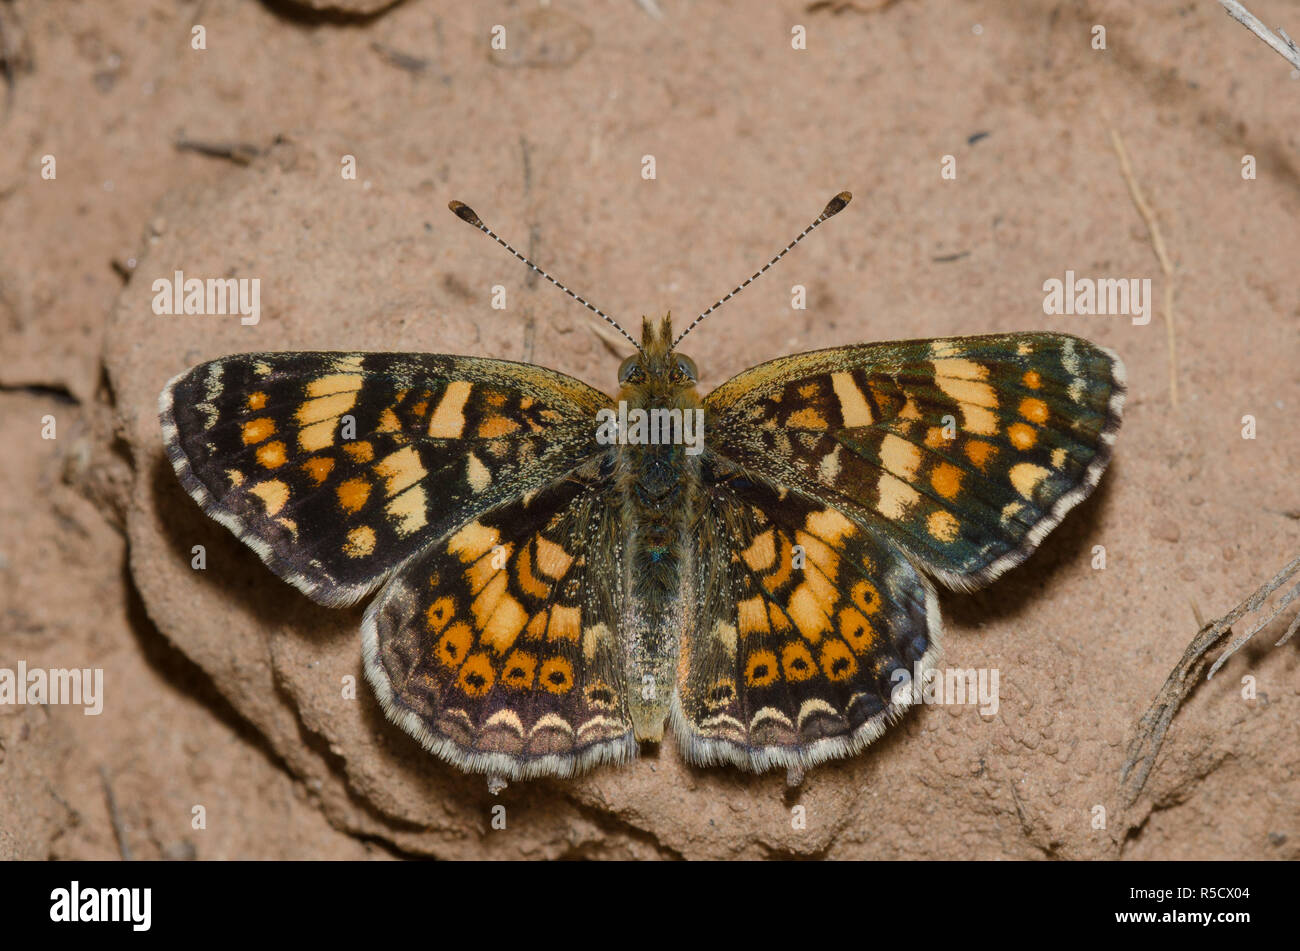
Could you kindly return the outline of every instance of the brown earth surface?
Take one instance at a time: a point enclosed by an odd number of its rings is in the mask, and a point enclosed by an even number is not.
[[[1186,701],[1138,802],[1125,809],[1118,776],[1134,726],[1204,617],[1223,615],[1300,551],[1300,309],[1292,272],[1300,244],[1300,78],[1212,3],[594,3],[175,0],[0,1],[0,53],[11,81],[0,133],[0,434],[7,451],[0,497],[0,667],[102,667],[105,708],[0,705],[0,858],[346,858],[373,857],[1300,858],[1300,644],[1272,648],[1288,618],[1269,628]],[[355,349],[447,352],[532,360],[611,390],[619,357],[592,317],[445,210],[456,197],[581,294],[633,325],[640,313],[691,316],[761,264],[843,187],[854,204],[691,336],[704,388],[781,353],[882,339],[1041,329],[1078,333],[1121,353],[1131,385],[1115,459],[1100,486],[1023,565],[976,595],[943,594],[946,666],[999,669],[1002,705],[994,717],[960,706],[918,708],[860,757],[814,769],[793,793],[783,777],[685,766],[671,740],[632,764],[565,781],[514,782],[499,795],[431,756],[385,719],[361,674],[359,608],[327,611],[290,589],[183,493],[162,453],[156,397],[168,378],[199,361],[246,350]],[[1042,282],[1071,269],[1081,276],[1152,278],[1153,319],[1044,315]],[[174,273],[261,279],[261,320],[154,314],[151,283]],[[1172,263],[1166,276],[1116,154],[1119,136]],[[1179,400],[1172,402],[1165,289],[1172,286]],[[807,310],[790,308],[792,285],[808,287]],[[205,546],[207,570],[191,570],[192,546]],[[493,805],[506,806],[507,829],[491,828]],[[1106,26],[1106,50],[1091,48],[1093,25]],[[496,24],[506,26],[507,49],[489,47]],[[807,49],[791,49],[793,26],[806,27]],[[1242,179],[1243,155],[1255,156],[1257,179]],[[491,308],[495,284],[506,287],[508,308]],[[196,21],[205,28],[206,50],[190,47]]]

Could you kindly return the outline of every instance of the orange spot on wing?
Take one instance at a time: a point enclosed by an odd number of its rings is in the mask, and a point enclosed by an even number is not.
[[[1038,486],[1049,473],[1048,469],[1029,463],[1019,463],[1010,469],[1008,475],[1014,487],[1021,496],[1032,500],[1034,493]]]
[[[750,545],[740,554],[752,571],[762,571],[771,567],[776,558],[776,550],[774,538],[775,530],[770,528],[755,537]]]
[[[285,463],[287,459],[285,444],[279,440],[261,445],[256,452],[256,457],[260,465],[268,469],[274,469]]]
[[[366,557],[373,553],[376,542],[376,534],[370,526],[362,525],[351,530],[348,534],[343,549],[346,554],[353,558]]]
[[[255,391],[247,395],[246,400],[246,406],[249,411],[259,411],[265,407],[267,400],[267,394],[262,391]]]
[[[741,634],[746,635],[753,633],[765,632],[768,630],[767,615],[762,597],[755,596],[738,603],[738,627]]]
[[[861,653],[869,649],[874,643],[876,639],[876,633],[871,623],[860,611],[852,607],[846,607],[841,609],[837,617],[839,634],[855,652]]]
[[[371,489],[371,485],[367,480],[358,477],[346,481],[337,486],[336,493],[340,507],[350,513],[359,512],[368,499]]]
[[[829,605],[812,585],[806,582],[797,587],[790,597],[786,607],[787,612],[802,635],[814,643],[820,639],[822,632],[829,629],[830,623],[827,613]]]
[[[504,654],[511,646],[528,621],[527,613],[516,599],[507,593],[501,597],[483,629],[481,636],[482,643],[492,646],[496,650],[498,655]]]
[[[537,659],[530,653],[520,650],[515,650],[505,660],[502,670],[501,683],[505,686],[518,689],[527,689],[533,686],[537,663]]]
[[[478,430],[478,436],[482,438],[497,438],[508,435],[519,429],[519,424],[515,421],[503,416],[493,416],[480,423]]]
[[[1021,401],[1019,409],[1020,415],[1034,423],[1042,424],[1046,422],[1049,414],[1047,404],[1038,398],[1027,398]]]
[[[764,687],[769,685],[777,679],[779,673],[778,662],[774,652],[767,650],[761,650],[755,652],[748,658],[744,674],[747,685],[754,687]]]
[[[360,463],[370,462],[374,457],[374,452],[372,444],[368,441],[360,441],[358,442],[345,442],[343,449],[346,454],[354,461]]]
[[[266,507],[266,514],[270,517],[276,516],[290,498],[290,491],[288,485],[279,479],[261,481],[247,490],[262,499]]]
[[[386,456],[375,465],[375,472],[387,481],[386,492],[389,497],[396,496],[404,490],[425,477],[428,473],[424,468],[419,454],[413,445],[408,445]]]
[[[557,695],[565,693],[573,687],[573,674],[572,667],[568,660],[562,657],[552,657],[544,662],[540,672],[539,681],[542,687],[549,692]]]
[[[322,484],[329,474],[335,463],[334,459],[326,457],[315,457],[302,464],[301,468],[306,472],[316,485]]]
[[[771,630],[779,633],[783,633],[792,629],[791,622],[783,611],[774,603],[768,603],[768,617],[771,626]]]
[[[791,427],[818,429],[824,429],[828,426],[825,418],[816,410],[810,407],[805,407],[790,415],[786,424]]]
[[[1024,423],[1016,423],[1008,428],[1008,436],[1013,446],[1018,450],[1027,450],[1033,447],[1037,440],[1037,435],[1032,427]]]
[[[493,555],[485,554],[472,564],[465,572],[465,578],[470,588],[471,593],[477,595],[495,578],[501,573],[501,569],[495,568]],[[506,583],[502,575],[501,589],[503,591]],[[488,607],[489,612],[495,601]]]
[[[299,424],[305,427],[319,423],[333,420],[350,410],[356,401],[356,390],[335,392],[306,400],[300,404],[295,416]]]
[[[931,513],[927,519],[927,530],[932,537],[945,543],[954,541],[960,533],[960,525],[954,516],[947,512],[940,510]]]
[[[882,599],[878,590],[871,582],[864,579],[856,583],[851,590],[850,597],[854,604],[865,614],[869,616],[878,613],[882,605]]]
[[[544,609],[532,617],[525,628],[525,635],[529,638],[540,638],[544,635],[549,619],[549,609]]]
[[[507,585],[506,576],[492,566],[491,559],[485,555],[470,568],[466,575],[476,596],[471,606],[480,630],[485,626],[501,598],[506,595]]]
[[[815,537],[801,530],[796,530],[795,537],[795,542],[803,547],[806,560],[830,582],[836,582],[840,567],[840,557],[831,547]]]
[[[838,544],[842,538],[854,536],[856,530],[850,521],[834,509],[827,508],[817,512],[810,513],[805,520],[805,527],[809,533],[831,545]]]
[[[573,558],[558,544],[538,535],[536,542],[536,567],[543,575],[554,580],[562,578],[572,564]]]
[[[436,600],[426,611],[426,620],[428,628],[435,633],[440,632],[448,623],[455,613],[455,603],[453,597],[445,596]]]
[[[936,491],[945,498],[953,500],[960,492],[963,473],[960,469],[946,462],[941,462],[933,470],[930,477],[931,484]]]
[[[468,625],[463,622],[455,623],[443,633],[435,646],[434,653],[440,663],[452,669],[456,669],[464,660],[473,640],[473,634]]]
[[[820,665],[827,678],[834,682],[842,681],[851,677],[857,672],[858,664],[847,644],[837,638],[827,639],[821,650]]]
[[[970,439],[965,446],[965,453],[972,463],[982,470],[990,459],[996,452],[997,447],[990,443],[980,440]]]
[[[499,538],[499,531],[476,521],[465,525],[447,541],[447,548],[449,552],[458,556],[463,563],[472,563],[495,546]]]
[[[1032,389],[1039,389],[1041,386],[1041,376],[1036,370],[1029,370],[1022,376],[1022,381],[1025,386]]]
[[[547,632],[548,640],[565,639],[576,642],[580,634],[580,609],[576,607],[568,607],[556,605],[551,610],[551,620]]]
[[[264,417],[245,422],[242,427],[242,438],[245,445],[252,445],[263,441],[275,433],[275,424],[272,419]]]
[[[475,653],[469,657],[461,667],[457,680],[457,684],[464,693],[471,697],[480,697],[486,694],[491,688],[495,680],[495,674],[490,660],[485,653]]]
[[[924,444],[927,448],[934,449],[939,449],[948,446],[952,441],[946,437],[943,427],[929,427],[924,438]]]
[[[782,667],[787,681],[794,682],[800,682],[808,679],[816,673],[817,666],[807,646],[800,642],[794,641],[786,644],[782,650]]]

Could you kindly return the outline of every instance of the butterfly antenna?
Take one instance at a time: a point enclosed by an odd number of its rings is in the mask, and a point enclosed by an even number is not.
[[[579,303],[599,316],[616,329],[641,352],[641,346],[634,337],[611,317],[582,297],[572,291],[535,264],[486,226],[472,208],[462,202],[454,200],[448,203],[450,210],[463,220],[474,226],[499,244],[526,265]]]
[[[694,319],[676,338],[673,343],[674,350],[688,333],[708,316],[736,295],[779,261],[802,240],[826,220],[843,210],[852,199],[851,192],[845,191],[838,194],[828,202],[820,215],[765,265]]]

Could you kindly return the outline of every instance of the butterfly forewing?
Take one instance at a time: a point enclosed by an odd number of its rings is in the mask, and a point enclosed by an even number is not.
[[[303,352],[235,355],[197,366],[169,382],[159,401],[166,451],[185,489],[214,517],[252,547],[275,572],[321,603],[339,605],[357,601],[407,558],[477,514],[559,478],[597,451],[590,419],[609,398],[576,380],[541,368],[485,359],[411,354]]]
[[[821,500],[896,543],[939,579],[955,587],[978,587],[1028,556],[1067,510],[1091,492],[1105,466],[1119,425],[1124,393],[1123,366],[1111,352],[1070,335],[1023,333],[884,343],[820,351],[779,359],[737,375],[706,398],[711,449],[781,486]]]

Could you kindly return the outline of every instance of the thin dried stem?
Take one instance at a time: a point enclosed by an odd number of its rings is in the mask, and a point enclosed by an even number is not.
[[[1145,785],[1173,718],[1186,697],[1195,687],[1207,663],[1206,654],[1225,637],[1231,635],[1231,626],[1245,616],[1258,610],[1270,594],[1300,572],[1300,557],[1296,557],[1272,579],[1225,616],[1202,626],[1148,709],[1139,722],[1120,775],[1120,786],[1126,804],[1133,803]],[[1279,614],[1281,610],[1300,596],[1300,583],[1282,598],[1270,617],[1244,637],[1235,640],[1219,663]],[[1295,632],[1300,620],[1299,615],[1278,644],[1285,643]]]
[[[1295,69],[1300,70],[1300,49],[1280,27],[1276,35],[1237,0],[1220,0],[1221,5],[1230,16],[1244,26],[1290,63]]]
[[[1176,352],[1176,334],[1173,310],[1174,271],[1155,214],[1146,201],[1133,173],[1124,144],[1117,130],[1113,126],[1109,128],[1109,134],[1132,199],[1148,230],[1154,250],[1165,278],[1163,314],[1167,340],[1169,384],[1171,404],[1175,408],[1178,404],[1178,368]]]

